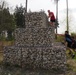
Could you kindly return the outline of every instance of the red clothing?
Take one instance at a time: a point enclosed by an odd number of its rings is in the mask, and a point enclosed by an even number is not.
[[[50,21],[51,20],[55,20],[55,17],[53,12],[49,12]]]

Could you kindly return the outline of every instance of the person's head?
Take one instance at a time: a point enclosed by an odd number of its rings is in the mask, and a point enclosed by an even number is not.
[[[69,34],[69,32],[67,31],[65,31],[65,34]]]
[[[50,10],[48,10],[48,13],[50,13]]]

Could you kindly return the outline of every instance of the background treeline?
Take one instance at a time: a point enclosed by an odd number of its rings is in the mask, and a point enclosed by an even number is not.
[[[18,6],[16,6],[13,13],[10,13],[10,10],[8,6],[6,6],[6,2],[5,1],[1,1],[0,4],[0,40],[12,40],[13,38],[13,32],[15,29],[16,28],[20,27],[24,27],[25,23],[25,18],[24,13],[25,15],[25,9],[22,5]]]

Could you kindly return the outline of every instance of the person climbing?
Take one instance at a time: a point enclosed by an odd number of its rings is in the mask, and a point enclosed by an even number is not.
[[[69,55],[70,53],[73,59],[75,56],[73,48],[73,44],[72,46],[73,42],[73,40],[69,34],[69,32],[67,31],[65,31],[65,44],[67,48],[67,49],[71,50],[69,51]]]
[[[54,26],[55,26],[55,22],[56,20],[54,14],[54,13],[49,10],[48,11],[48,17],[50,20],[50,24]]]
[[[72,45],[71,43],[72,50],[73,48],[76,52],[75,48],[76,50],[76,41],[74,37],[75,36],[71,36],[72,40]]]

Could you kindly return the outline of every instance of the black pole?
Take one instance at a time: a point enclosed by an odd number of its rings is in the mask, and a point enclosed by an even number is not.
[[[25,20],[26,18],[27,8],[27,2],[29,1],[26,0],[25,5]],[[26,26],[26,20],[25,21],[25,28]]]
[[[26,0],[25,9],[26,14],[27,12],[27,2],[29,1]]]
[[[58,0],[56,0],[56,34],[55,38],[57,39],[57,33],[58,29],[57,31],[58,21]]]

